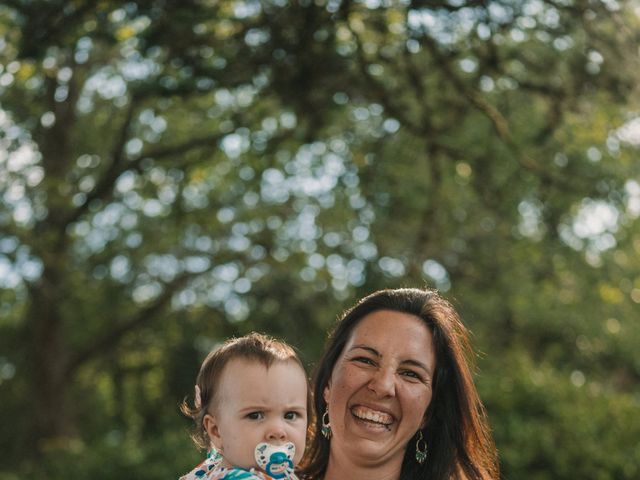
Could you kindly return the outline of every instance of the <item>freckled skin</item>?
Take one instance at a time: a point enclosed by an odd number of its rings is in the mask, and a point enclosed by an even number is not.
[[[325,480],[348,478],[354,479],[353,473],[359,470],[375,468],[376,474],[385,477],[381,469],[399,473],[407,444],[423,423],[424,415],[432,397],[432,380],[436,362],[432,333],[422,320],[412,315],[395,311],[381,310],[365,316],[356,326],[335,365],[328,385],[323,393],[328,409],[333,436],[331,441],[330,460]]]

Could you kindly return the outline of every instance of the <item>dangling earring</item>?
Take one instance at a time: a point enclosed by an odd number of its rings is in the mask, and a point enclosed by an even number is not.
[[[322,420],[321,433],[326,439],[330,439],[332,435],[331,424],[330,426],[328,411],[328,407],[327,407],[322,417]]]
[[[417,463],[421,465],[425,462],[427,455],[427,446],[425,441],[421,429],[418,432],[418,437],[416,441],[416,451],[415,456]]]

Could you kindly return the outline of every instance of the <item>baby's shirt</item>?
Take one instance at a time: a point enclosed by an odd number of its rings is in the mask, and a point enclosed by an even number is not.
[[[227,468],[216,466],[209,469],[207,465],[203,462],[186,475],[180,478],[180,480],[276,480],[270,476],[255,469],[247,470],[235,467],[231,468]],[[288,472],[284,478],[287,480],[298,480],[296,475]]]
[[[256,459],[259,465],[276,476],[271,476],[254,468],[247,470],[237,467],[225,467],[221,465],[223,457],[213,449],[208,453],[207,458],[190,472],[178,480],[299,480],[293,471],[291,459],[295,450],[293,444],[289,443],[282,447],[274,447],[263,442],[256,447]]]
[[[222,458],[215,450],[210,450],[207,454],[207,458],[200,464],[187,474],[179,478],[179,480],[200,480],[218,478],[211,476],[219,465]]]

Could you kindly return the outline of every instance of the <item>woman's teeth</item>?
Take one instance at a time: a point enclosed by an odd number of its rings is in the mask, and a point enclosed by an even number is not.
[[[381,412],[362,407],[354,407],[352,410],[353,415],[360,419],[365,420],[387,426],[393,422],[393,418],[391,415]]]

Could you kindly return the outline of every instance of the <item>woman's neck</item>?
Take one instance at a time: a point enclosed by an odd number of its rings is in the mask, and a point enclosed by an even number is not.
[[[389,462],[377,464],[362,464],[342,456],[337,456],[331,455],[328,464],[323,480],[399,480],[402,466],[401,462]]]

